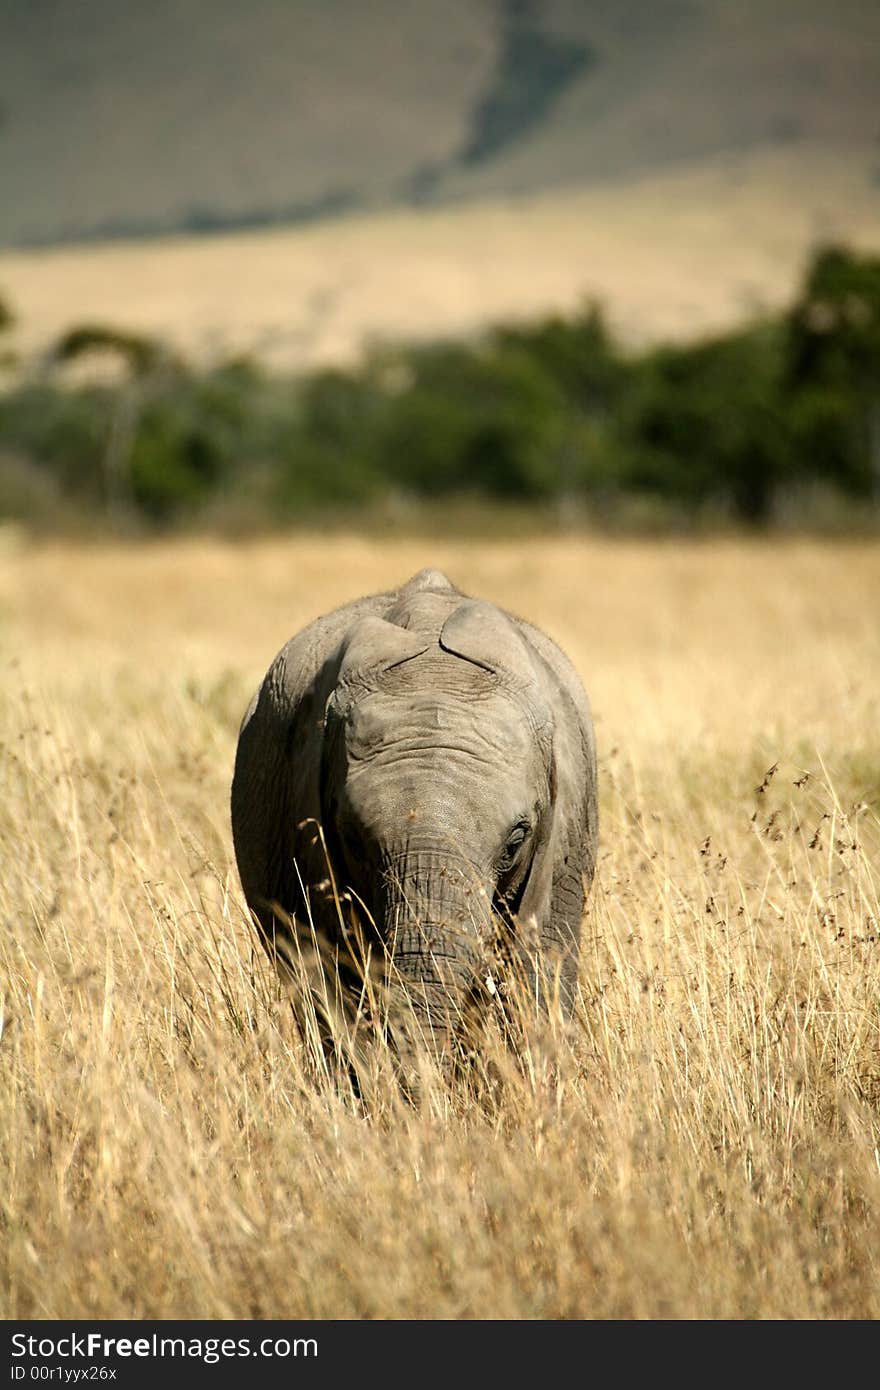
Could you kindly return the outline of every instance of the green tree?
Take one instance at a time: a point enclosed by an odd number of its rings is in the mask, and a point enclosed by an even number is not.
[[[532,325],[501,326],[492,336],[492,340],[500,349],[512,349],[531,355],[563,393],[570,405],[591,415],[608,413],[614,407],[627,378],[627,368],[612,339],[600,307],[592,302],[580,313],[571,318],[553,314]]]
[[[623,431],[628,444],[626,485],[673,498],[692,508],[711,502],[728,503],[742,520],[754,524],[768,521],[776,493],[791,478],[792,464],[789,434],[780,392],[784,348],[776,325],[767,323],[685,347],[667,347],[656,350],[634,366],[623,414]]]
[[[299,392],[296,412],[292,424],[280,433],[277,444],[278,474],[277,492],[282,504],[294,511],[316,506],[349,505],[367,500],[381,489],[380,471],[376,466],[376,436],[384,409],[383,395],[367,374],[328,369],[314,373],[304,381]]]
[[[471,492],[512,499],[545,498],[563,489],[567,483],[566,414],[562,392],[533,356],[514,346],[492,344],[477,348],[447,345],[423,350],[412,357],[412,382],[392,401],[381,443],[382,456],[396,484],[427,496],[451,492]]]
[[[800,450],[814,471],[850,493],[880,497],[880,257],[857,255],[841,247],[829,247],[818,253],[808,272],[802,293],[787,319],[787,378],[792,416]]]

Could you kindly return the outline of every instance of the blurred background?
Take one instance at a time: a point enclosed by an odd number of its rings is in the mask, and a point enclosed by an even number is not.
[[[546,0],[253,0],[246,7],[228,0],[0,0],[0,514],[38,530],[141,532],[194,528],[240,532],[339,520],[379,525],[578,526],[660,531],[708,527],[875,528],[880,505],[880,7],[872,0]]]

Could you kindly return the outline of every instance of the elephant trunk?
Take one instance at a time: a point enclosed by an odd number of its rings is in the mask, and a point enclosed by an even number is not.
[[[449,1053],[453,1035],[460,1024],[469,995],[477,983],[490,923],[489,901],[473,866],[465,861],[451,862],[447,854],[422,851],[406,855],[386,871],[381,916],[390,964],[392,990],[396,984],[405,992],[405,1022],[396,1029],[399,1049],[407,1059],[421,1046],[441,1059]]]

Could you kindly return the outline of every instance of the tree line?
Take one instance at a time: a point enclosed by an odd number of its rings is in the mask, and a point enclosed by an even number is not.
[[[599,523],[643,511],[662,523],[706,518],[766,526],[811,498],[854,517],[880,511],[880,258],[830,246],[815,254],[792,307],[698,342],[627,351],[613,336],[598,305],[526,325],[500,325],[473,340],[373,350],[359,365],[283,377],[244,357],[200,370],[160,343],[99,325],[83,325],[64,335],[38,370],[7,372],[9,383],[0,393],[0,509],[5,515],[48,523],[76,516],[154,527],[238,518],[256,526],[380,506],[392,499],[427,504],[450,498],[581,513]],[[65,366],[109,352],[119,365],[112,381],[72,385]],[[0,302],[0,332],[8,342],[13,323],[10,310]]]

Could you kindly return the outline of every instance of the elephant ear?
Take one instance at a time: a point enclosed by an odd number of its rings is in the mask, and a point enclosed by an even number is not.
[[[468,661],[492,674],[505,674],[521,686],[537,686],[535,667],[527,646],[514,624],[506,615],[490,603],[478,600],[468,600],[460,605],[445,622],[440,635],[440,645],[446,651]]]
[[[325,829],[333,823],[325,799],[325,790],[332,785],[333,779],[327,770],[346,720],[358,706],[360,696],[374,688],[383,674],[425,652],[430,644],[426,638],[375,616],[367,616],[357,621],[338,650],[338,671],[324,708],[325,741],[322,753],[321,798]]]
[[[344,646],[338,676],[339,684],[349,685],[375,678],[394,667],[414,658],[428,649],[429,642],[423,635],[411,632],[377,617],[369,616],[360,620],[352,630]]]
[[[549,697],[553,704],[552,747],[550,754],[550,798],[541,820],[531,863],[523,888],[517,912],[522,950],[530,957],[543,958],[544,987],[553,993],[558,987],[570,1002],[574,984],[585,883],[592,879],[596,852],[596,804],[595,753],[589,708],[582,691],[574,699],[569,683],[547,664],[543,653],[536,653],[537,661],[545,671]],[[560,970],[558,985],[551,976]]]

